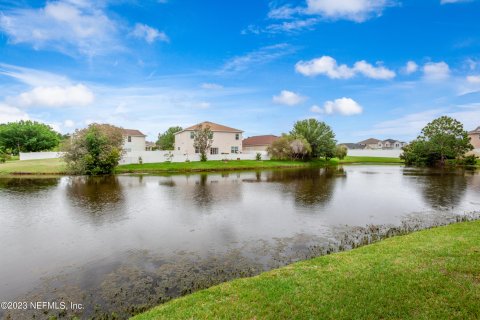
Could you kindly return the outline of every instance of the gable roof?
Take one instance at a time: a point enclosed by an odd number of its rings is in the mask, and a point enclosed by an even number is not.
[[[186,131],[194,131],[200,126],[204,127],[205,126],[209,126],[211,131],[214,132],[224,132],[241,133],[244,131],[237,129],[229,127],[215,123],[207,121],[205,121],[198,124],[189,127],[179,132],[175,133],[176,134]]]
[[[123,135],[130,136],[136,136],[147,137],[141,131],[134,129],[122,129],[122,131]]]
[[[260,136],[255,136],[249,137],[245,139],[241,142],[243,147],[254,146],[259,146],[270,145],[280,137],[273,135],[262,135]]]
[[[469,132],[467,133],[472,134],[480,134],[480,126],[476,128],[476,129]]]
[[[398,140],[391,139],[387,139],[385,140],[382,141],[384,142],[394,143]]]
[[[358,144],[365,144],[363,145],[372,144],[376,144],[381,141],[379,140],[374,138],[371,138],[367,139],[363,141],[358,142]]]

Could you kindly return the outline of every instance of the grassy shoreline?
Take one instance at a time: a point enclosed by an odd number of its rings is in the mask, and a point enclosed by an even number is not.
[[[328,255],[297,263],[261,274],[255,277],[235,280],[168,302],[131,319],[138,320],[165,319],[313,319],[476,319],[480,317],[480,221],[473,221],[425,230],[402,236],[395,237],[349,251]]]
[[[133,164],[118,166],[115,171],[116,174],[140,173],[170,173],[203,172],[225,171],[244,170],[273,169],[286,168],[319,167],[342,164],[370,163],[373,164],[402,164],[403,162],[397,158],[352,157],[347,157],[343,160],[333,159],[329,161],[322,160],[318,160],[306,162],[296,161],[283,161],[265,160],[261,161],[249,160],[233,160],[225,162],[221,161],[194,162],[172,163]],[[8,161],[0,165],[0,175],[63,175],[67,174],[65,165],[61,159],[46,159],[42,160]]]

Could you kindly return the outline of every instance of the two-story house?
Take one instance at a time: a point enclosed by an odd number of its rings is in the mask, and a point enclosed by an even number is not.
[[[471,144],[473,145],[475,149],[480,149],[480,126],[476,128],[476,129],[469,132],[468,131],[468,136],[469,134]]]
[[[130,152],[145,151],[146,149],[146,137],[143,133],[138,130],[132,129],[123,129],[123,133],[124,141],[123,148],[125,152]]]
[[[207,152],[212,155],[221,154],[242,153],[242,137],[243,131],[211,122],[206,121],[187,128],[179,132],[175,133],[175,151],[185,154],[194,154],[200,152],[194,148],[194,132],[199,128],[204,128],[208,126],[212,132],[212,146]]]

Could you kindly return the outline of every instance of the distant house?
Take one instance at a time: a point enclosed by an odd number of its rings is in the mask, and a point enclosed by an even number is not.
[[[348,148],[346,149],[352,150],[365,149],[365,146],[361,144],[357,143],[342,143],[338,145],[342,145],[346,147]]]
[[[382,141],[374,138],[369,138],[369,139],[358,142],[358,144],[363,146],[365,150],[366,149],[378,149],[382,147],[379,147],[379,142],[381,142]]]
[[[397,140],[391,139],[385,139],[387,140],[379,141],[378,144],[378,148],[381,149],[400,149],[406,145],[408,143]]]
[[[146,149],[146,137],[143,133],[138,130],[134,129],[123,129],[123,134],[124,140],[123,149],[127,152],[145,151]]]
[[[148,151],[152,151],[157,149],[157,145],[154,142],[146,141],[146,145],[145,150]]]
[[[245,152],[266,151],[269,146],[280,137],[273,135],[261,135],[259,136],[252,136],[247,138],[242,141],[242,144],[243,152]]]
[[[471,144],[473,145],[475,149],[480,149],[480,126],[476,128],[476,129],[469,132],[468,131],[468,136],[469,134]]]
[[[213,134],[212,138],[213,142],[211,147],[207,152],[212,155],[219,154],[242,153],[242,130],[236,129],[211,122],[206,121],[187,128],[179,132],[175,133],[175,151],[185,154],[192,154],[199,153],[199,150],[196,150],[193,145],[194,141],[194,133],[197,128],[202,127],[209,126]]]

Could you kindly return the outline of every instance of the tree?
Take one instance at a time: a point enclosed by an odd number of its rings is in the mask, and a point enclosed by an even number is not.
[[[339,145],[335,147],[334,156],[339,159],[342,160],[347,156],[348,152],[348,148],[344,145]]]
[[[290,135],[283,134],[280,138],[274,141],[267,149],[267,151],[272,159],[279,160],[294,160],[303,159],[309,156],[311,152],[311,146],[305,138],[301,137],[294,137]]]
[[[160,150],[174,150],[175,134],[175,133],[179,132],[183,130],[181,126],[174,126],[176,127],[171,127],[166,130],[163,134],[158,134],[158,139],[156,143],[158,146]]]
[[[315,119],[308,119],[304,120],[295,122],[293,129],[289,134],[295,137],[301,136],[307,140],[311,147],[312,151],[311,156],[315,158],[320,157],[324,157],[327,159],[333,156],[336,144],[335,135],[330,127],[325,123],[319,121]]]
[[[4,150],[8,150],[17,156],[21,152],[34,152],[50,150],[58,146],[61,139],[60,134],[56,132],[49,126],[42,123],[30,121],[25,121],[20,121],[0,125],[0,145]]]
[[[200,160],[203,161],[207,161],[207,152],[211,146],[213,142],[213,134],[211,130],[209,125],[204,126],[200,125],[199,125],[194,132],[194,141],[193,145],[196,150],[200,153]]]
[[[67,164],[68,169],[71,173],[76,174],[96,175],[111,174],[120,161],[123,152],[122,148],[123,144],[123,140],[122,129],[108,124],[98,124],[94,123],[84,129],[75,131],[67,143],[63,147],[65,153],[64,158]]]
[[[444,166],[447,159],[459,159],[465,155],[468,151],[473,150],[467,131],[464,130],[462,123],[457,120],[447,116],[442,116],[427,124],[422,130],[420,135],[408,145],[403,148],[403,153],[401,157],[407,165],[428,165],[432,166],[438,164]]]

